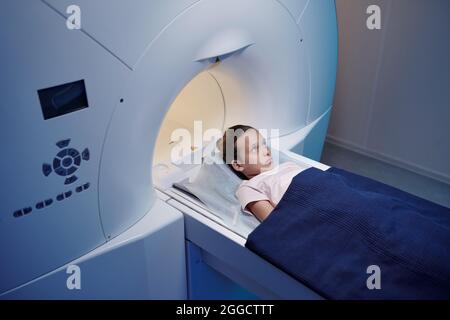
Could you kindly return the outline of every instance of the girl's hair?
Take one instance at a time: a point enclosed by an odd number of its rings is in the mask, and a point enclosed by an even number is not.
[[[237,160],[237,149],[236,142],[240,136],[241,136],[247,131],[252,129],[256,131],[256,129],[250,126],[242,125],[236,125],[227,129],[224,133],[221,141],[223,146],[221,147],[223,160],[238,177],[244,180],[248,180],[248,177],[241,172],[234,170],[232,164],[227,162],[227,151],[230,151],[231,147],[227,144],[232,144],[232,150],[233,152],[231,160]],[[227,138],[232,138],[234,141],[227,141]]]

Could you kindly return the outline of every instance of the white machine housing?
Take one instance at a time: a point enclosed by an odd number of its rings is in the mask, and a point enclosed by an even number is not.
[[[67,9],[73,2],[68,0],[8,0],[3,4],[0,34],[3,44],[0,56],[2,62],[0,136],[3,155],[0,160],[1,192],[0,217],[0,297],[89,297],[185,298],[187,294],[184,248],[185,233],[182,203],[174,205],[170,197],[156,192],[152,184],[152,159],[161,125],[172,103],[191,80],[204,72],[219,87],[223,101],[223,111],[212,114],[191,110],[202,117],[215,119],[221,129],[239,123],[267,129],[280,129],[281,149],[301,152],[312,145],[322,149],[334,92],[337,60],[337,26],[334,0],[137,0],[130,2],[119,0],[77,0],[81,13],[81,30],[71,30],[66,26]],[[89,107],[44,120],[39,90],[82,80]],[[66,149],[83,158],[76,170],[74,183],[56,173],[54,162],[58,154]],[[90,284],[79,292],[66,289],[67,265],[81,265]],[[117,280],[117,273],[105,274],[107,268],[121,269],[122,280]],[[219,231],[204,223],[213,232]],[[246,250],[240,238],[241,250]]]

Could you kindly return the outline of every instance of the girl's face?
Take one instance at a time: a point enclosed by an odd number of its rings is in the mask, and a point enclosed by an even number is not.
[[[270,148],[267,146],[265,138],[257,131],[253,129],[250,129],[237,139],[236,143],[237,155],[237,160],[233,161],[232,165],[235,170],[241,172],[250,179],[255,176],[259,175],[261,173],[273,169],[273,161]]]

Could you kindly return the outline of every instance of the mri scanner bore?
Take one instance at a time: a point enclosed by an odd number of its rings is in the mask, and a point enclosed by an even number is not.
[[[0,36],[6,45],[0,56],[4,64],[1,76],[3,101],[9,107],[0,109],[0,140],[9,157],[0,157],[1,194],[0,213],[0,299],[243,299],[436,298],[449,297],[448,250],[449,210],[374,181],[319,162],[332,107],[337,65],[337,24],[334,0],[191,0],[155,1],[77,0],[82,16],[81,29],[66,28],[68,0],[7,0],[1,9],[9,13],[0,20]],[[267,133],[264,144],[255,146],[258,155],[265,152],[264,170],[249,166],[235,151],[247,152],[245,137],[259,137],[256,130]],[[245,125],[242,136],[232,136],[232,151],[217,149],[225,132],[235,125]],[[173,132],[183,132],[191,138],[181,158],[199,161],[173,161],[174,150],[182,143]],[[367,285],[368,272],[376,264],[383,272],[382,290]],[[247,187],[242,206],[235,193]],[[256,180],[272,174],[276,182]],[[72,275],[72,270],[81,270],[81,276]],[[222,161],[232,154],[233,162]],[[287,176],[277,176],[289,168]],[[72,276],[79,282],[71,286]]]

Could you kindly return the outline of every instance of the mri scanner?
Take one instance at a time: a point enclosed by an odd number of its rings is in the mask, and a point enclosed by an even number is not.
[[[3,3],[0,23],[2,72],[1,77],[2,104],[0,122],[2,154],[0,161],[1,190],[0,217],[0,297],[4,299],[25,298],[126,298],[148,299],[223,298],[321,298],[319,295],[245,248],[246,233],[221,221],[220,212],[214,212],[170,184],[159,183],[164,176],[173,178],[181,169],[170,163],[171,133],[176,127],[192,131],[195,121],[201,121],[203,128],[224,128],[239,123],[267,129],[279,129],[279,149],[290,159],[321,168],[328,168],[318,162],[326,133],[334,92],[337,61],[337,24],[334,0],[135,0],[131,2],[116,0],[76,0],[81,10],[81,30],[71,30],[66,27],[68,0],[8,0]],[[74,269],[78,272],[80,287],[71,288],[69,284]]]

